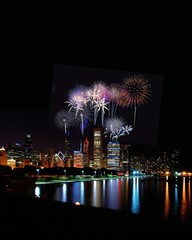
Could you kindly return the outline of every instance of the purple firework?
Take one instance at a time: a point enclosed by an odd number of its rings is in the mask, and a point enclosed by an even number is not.
[[[83,110],[84,106],[86,106],[86,97],[87,89],[86,87],[82,85],[79,85],[74,89],[69,92],[69,100],[64,103],[67,103],[68,104],[69,110],[70,112],[72,109],[76,111],[76,117],[78,113],[78,112],[82,110]]]

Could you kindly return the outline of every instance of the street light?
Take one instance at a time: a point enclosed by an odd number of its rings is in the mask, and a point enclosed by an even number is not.
[[[64,170],[64,173],[66,177],[66,170]]]
[[[39,174],[40,169],[36,169],[38,176]]]

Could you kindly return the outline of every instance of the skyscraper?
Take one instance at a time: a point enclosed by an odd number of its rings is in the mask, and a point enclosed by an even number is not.
[[[93,138],[93,154],[94,168],[99,169],[97,168],[102,168],[103,166],[102,160],[103,150],[103,143],[102,132],[102,128],[94,128],[93,131],[94,129]]]
[[[107,144],[107,168],[113,170],[120,170],[120,143],[117,141],[112,141]]]
[[[0,165],[7,165],[7,161],[8,159],[7,158],[6,151],[4,147],[3,147],[1,148],[0,149]]]
[[[85,155],[85,166],[88,167],[89,167],[89,153],[90,155],[89,142],[87,136],[85,140],[84,139],[83,148],[83,152]]]
[[[64,149],[64,153],[65,157],[64,162],[66,165],[69,165],[70,160],[71,162],[72,156],[72,155],[70,151],[70,144],[68,136],[65,136]]]
[[[130,171],[130,154],[129,149],[130,151],[129,147],[130,149],[130,144],[121,144],[121,158],[122,170],[126,171]]]
[[[26,134],[25,139],[25,147],[24,145],[25,151],[25,158],[31,160],[32,156],[33,149],[32,142],[32,135],[30,134]]]

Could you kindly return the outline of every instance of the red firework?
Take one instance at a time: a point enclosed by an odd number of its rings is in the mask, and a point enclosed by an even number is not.
[[[122,85],[122,89],[124,89],[127,93],[124,97],[125,101],[128,107],[129,106],[134,107],[134,126],[135,124],[136,114],[136,110],[138,106],[145,104],[147,101],[151,96],[151,86],[149,81],[142,76],[140,75],[134,75],[130,77],[124,79]]]
[[[145,103],[151,96],[151,86],[149,81],[143,77],[138,75],[134,75],[128,78],[125,78],[122,84],[122,88],[124,88],[128,93],[128,97],[127,102],[128,102],[130,106],[139,106]]]

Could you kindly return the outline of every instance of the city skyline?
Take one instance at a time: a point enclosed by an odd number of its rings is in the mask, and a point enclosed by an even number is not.
[[[0,144],[5,145],[11,143],[18,142],[22,144],[24,143],[25,134],[29,133],[32,134],[34,148],[38,151],[45,151],[52,147],[57,150],[58,143],[56,146],[55,138],[47,133],[47,130],[50,126],[50,113],[52,93],[51,89],[53,81],[53,64],[43,65],[42,63],[42,70],[40,71],[42,80],[47,80],[47,84],[43,87],[39,85],[37,80],[31,81],[34,84],[28,88],[26,87],[24,94],[20,87],[15,87],[18,93],[18,99],[8,94],[7,103],[5,99],[6,94],[2,93],[1,97],[4,104],[1,107],[1,129]],[[159,109],[159,118],[157,124],[158,126],[156,130],[157,143],[153,143],[163,150],[176,148],[179,150],[184,151],[185,143],[183,136],[183,132],[180,127],[184,121],[183,117],[181,115],[184,109],[179,109],[178,104],[178,100],[175,93],[177,90],[175,83],[173,88],[171,88],[172,79],[168,80],[166,76],[162,91],[162,97]],[[140,73],[146,75],[164,76],[164,73],[156,73],[148,71],[141,71],[138,66],[138,71],[129,70],[127,66],[127,70],[122,71]],[[103,71],[110,70],[119,72],[123,70],[114,67],[111,69],[106,67]],[[54,131],[60,135],[60,139],[62,138],[62,131],[58,129],[54,125]],[[102,67],[94,65],[84,66],[83,67],[102,69]],[[34,69],[32,76],[35,77],[35,74],[38,74],[39,69]],[[191,164],[187,158],[186,161],[186,166],[191,166]],[[76,86],[78,83],[73,81],[73,87],[68,88],[68,90]],[[81,67],[80,63],[79,65],[72,65],[72,67]],[[148,106],[147,106],[142,106],[139,111]],[[63,102],[59,101],[62,107]],[[62,145],[61,141],[58,139],[58,141]],[[32,79],[31,75],[28,79]],[[33,105],[30,104],[34,100]],[[58,106],[58,110],[62,108]],[[143,144],[143,141],[138,144]],[[20,99],[22,94],[22,101]]]

